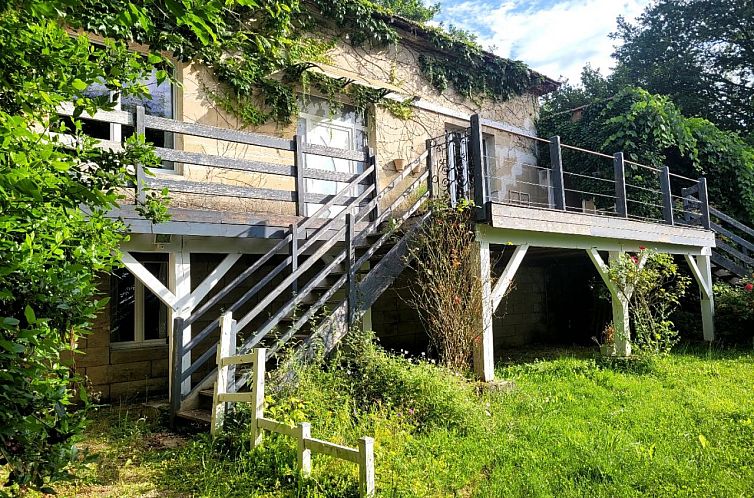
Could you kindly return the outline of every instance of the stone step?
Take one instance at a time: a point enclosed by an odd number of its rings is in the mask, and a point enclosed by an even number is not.
[[[188,421],[193,422],[205,424],[209,424],[211,421],[211,416],[209,410],[197,409],[188,409],[184,410],[181,410],[176,413],[178,417]]]

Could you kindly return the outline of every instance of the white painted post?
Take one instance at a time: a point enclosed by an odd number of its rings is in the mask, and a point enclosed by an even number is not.
[[[298,466],[303,476],[308,477],[311,475],[311,450],[306,447],[307,440],[311,438],[311,425],[307,422],[302,422],[297,425],[298,433],[298,450],[297,454],[298,458]]]
[[[232,312],[227,312],[220,317],[220,335],[217,353],[218,372],[214,390],[213,405],[213,409],[211,421],[211,434],[216,435],[222,429],[226,410],[226,403],[220,400],[223,394],[228,393],[229,377],[229,366],[222,366],[222,359],[231,356],[231,341],[234,335],[232,331],[235,327],[235,322],[232,317]]]
[[[516,247],[512,256],[503,272],[499,277],[492,289],[491,298],[493,314],[498,307],[509,288],[517,271],[521,264],[529,246],[524,244]]]
[[[474,369],[477,376],[480,380],[487,382],[494,380],[494,355],[493,332],[492,328],[493,322],[491,272],[489,243],[485,241],[481,241],[477,243],[479,250],[479,277],[481,280],[481,333],[475,342],[474,359]]]
[[[704,254],[699,256],[685,255],[685,258],[698,285],[700,290],[700,299],[704,340],[709,341],[714,341],[714,299],[712,281],[711,263],[709,254]]]
[[[191,294],[190,263],[190,253],[183,248],[178,251],[169,253],[169,277],[171,289],[175,296],[177,303],[185,303]],[[191,351],[186,351],[181,362],[181,371],[187,370],[191,364]],[[191,326],[184,327],[182,342],[184,347],[190,342],[192,337]],[[191,390],[191,379],[187,378],[181,385],[181,393],[186,396]],[[190,313],[190,309],[185,308],[174,310],[175,315],[184,319],[188,317]]]
[[[374,460],[374,439],[370,437],[361,437],[358,442],[359,452],[359,493],[361,498],[370,498],[375,496],[375,483]]]
[[[614,327],[616,352],[618,356],[631,356],[630,330],[630,322],[628,296],[623,295],[623,293],[612,284],[610,288]],[[616,251],[609,252],[610,261],[619,259],[623,252]]]
[[[257,348],[253,350],[254,358],[252,381],[253,401],[254,405],[252,412],[251,428],[252,434],[252,445],[257,448],[262,442],[262,430],[259,426],[259,419],[264,417],[264,393],[266,350],[265,348]]]

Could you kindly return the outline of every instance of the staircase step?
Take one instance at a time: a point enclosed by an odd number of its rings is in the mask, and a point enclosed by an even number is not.
[[[196,409],[188,409],[184,410],[177,411],[177,416],[184,419],[192,422],[196,422],[208,424],[211,422],[211,415],[208,410]]]

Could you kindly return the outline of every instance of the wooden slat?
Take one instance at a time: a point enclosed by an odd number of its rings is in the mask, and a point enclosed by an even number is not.
[[[222,358],[219,366],[221,367],[233,365],[238,365],[243,364],[250,365],[254,363],[254,353],[246,353],[248,354],[243,354],[232,356]]]
[[[754,229],[753,229],[724,213],[714,208],[710,207],[709,210],[711,215],[715,216],[721,220],[726,222],[738,229],[754,237]]]
[[[154,116],[146,116],[146,120],[145,124],[147,128],[190,135],[200,137],[270,148],[293,151],[293,144],[292,140],[269,136],[256,133],[241,131],[195,123],[187,123],[167,118],[163,118]]]
[[[324,454],[355,463],[359,463],[359,451],[356,449],[322,440],[314,438],[308,438],[304,440],[305,442],[305,447],[315,452]]]
[[[291,426],[265,417],[261,417],[256,420],[258,424],[261,429],[286,435],[292,437],[296,437],[297,434],[295,426]]]
[[[358,151],[336,148],[313,144],[303,144],[303,152],[309,154],[356,161],[367,161],[368,157],[366,151]]]
[[[359,173],[355,174],[333,171],[321,170],[314,168],[303,168],[303,176],[306,178],[335,181],[346,183],[351,183],[359,177]],[[370,182],[370,180],[361,180],[361,184],[365,184]]]
[[[736,263],[722,255],[714,251],[710,259],[713,263],[726,269],[740,277],[750,274],[750,271],[742,265]]]
[[[243,393],[228,393],[218,394],[217,397],[219,402],[250,402],[254,401],[254,392],[245,392]]]
[[[178,192],[205,195],[222,196],[267,200],[272,200],[290,202],[294,201],[294,192],[289,191],[230,185],[212,182],[200,182],[185,180],[171,180],[163,178],[147,178],[147,187],[159,189],[166,187],[172,192]],[[321,195],[317,198],[328,197],[328,196]]]
[[[278,164],[259,161],[255,161],[223,156],[158,147],[155,150],[157,156],[164,160],[190,164],[234,170],[289,176],[294,175],[294,167],[290,165]]]
[[[714,232],[720,235],[724,236],[737,243],[748,250],[754,251],[754,243],[747,240],[733,233],[727,229],[717,224],[713,223],[712,222],[711,227]]]
[[[739,260],[749,266],[754,267],[754,258],[747,255],[733,247],[718,239],[716,241],[716,249],[723,252],[727,253],[734,258]]]
[[[100,110],[93,115],[83,112],[80,118],[101,122],[119,124],[129,126],[134,126],[134,117],[132,113],[125,111],[108,111]],[[58,114],[66,116],[72,116],[75,106],[71,103],[63,103],[57,110]]]

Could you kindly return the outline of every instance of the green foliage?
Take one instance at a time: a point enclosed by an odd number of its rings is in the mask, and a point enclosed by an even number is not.
[[[124,152],[115,153],[95,148],[93,139],[81,135],[81,123],[75,120],[70,130],[55,112],[61,103],[76,101],[75,115],[114,107],[107,99],[87,97],[84,92],[91,83],[100,82],[115,91],[145,96],[147,88],[137,82],[152,71],[154,62],[128,51],[125,42],[111,42],[96,48],[84,37],[72,37],[57,23],[57,3],[26,1],[22,9],[6,8],[0,11],[0,66],[4,67],[0,83],[0,396],[0,462],[9,469],[8,482],[15,490],[27,488],[47,489],[51,483],[66,476],[68,462],[76,455],[72,445],[81,431],[87,410],[73,407],[79,397],[85,406],[88,398],[69,368],[77,340],[88,332],[95,313],[106,301],[97,299],[97,274],[108,272],[117,262],[115,250],[126,235],[123,224],[105,215],[120,202],[122,189],[134,181],[135,164],[155,165],[156,157],[141,137],[128,140]],[[160,218],[166,217],[159,200],[165,193],[153,193],[140,210]],[[64,131],[76,136],[74,145],[65,146],[48,131]]]
[[[715,334],[724,341],[751,345],[754,340],[754,278],[746,278],[735,284],[730,284],[721,282],[714,285],[715,311]]]
[[[379,4],[398,15],[417,22],[427,22],[432,20],[440,11],[440,3],[428,5],[422,0],[376,0]]]
[[[749,134],[754,130],[754,87],[752,83],[754,72],[754,7],[751,2],[736,0],[660,0],[649,5],[633,25],[619,17],[617,33],[612,36],[619,41],[614,56],[618,63],[613,78],[625,84],[642,86],[651,92],[669,96],[687,115],[705,118],[724,129]]]
[[[649,356],[668,353],[679,341],[679,334],[670,318],[671,314],[680,306],[680,300],[685,294],[690,284],[690,277],[679,274],[677,265],[674,261],[672,255],[659,253],[645,249],[635,256],[624,253],[616,260],[610,262],[609,278],[628,301],[632,325],[632,336],[631,340],[635,354]],[[646,264],[641,265],[642,259],[646,259]]]
[[[627,87],[612,93],[615,88],[597,73],[586,68],[582,76],[583,86],[579,88],[568,86],[546,100],[539,124],[539,133],[544,136],[560,135],[562,142],[609,154],[622,150],[630,160],[655,167],[667,165],[671,172],[692,178],[703,176],[707,178],[710,202],[718,208],[746,222],[754,221],[754,149],[735,133],[721,130],[712,123],[700,118],[685,118],[668,97],[652,94],[639,88]],[[563,159],[566,170],[606,179],[613,179],[613,165],[604,159],[564,149]],[[657,190],[660,184],[657,176],[635,165],[626,164],[627,183]],[[659,199],[651,194],[631,191],[631,199],[647,201],[644,206],[632,205],[635,214],[661,218],[660,212],[648,204],[659,204]],[[577,183],[579,189],[613,196],[612,185],[598,180],[568,179]],[[585,104],[580,119],[573,119],[569,110]],[[598,207],[609,207],[611,200],[597,198]],[[679,185],[676,181],[673,194],[680,196]]]
[[[415,423],[407,409],[418,404],[363,404],[351,394],[371,383],[348,369],[348,361],[312,365],[303,372],[299,386],[282,394],[270,393],[280,410],[276,417],[302,409],[298,416],[312,423],[313,436],[352,445],[361,435],[375,436],[376,489],[380,497],[437,497],[441,496],[506,497],[553,496],[572,498],[587,496],[623,497],[652,496],[751,496],[754,491],[754,392],[751,388],[754,360],[750,351],[677,348],[673,354],[656,358],[652,369],[640,374],[599,367],[588,349],[507,351],[508,366],[497,369],[498,377],[514,381],[516,388],[508,393],[479,390],[478,386],[435,366],[380,353],[374,358],[357,360],[372,365],[389,382],[395,377],[401,379],[399,387],[383,384],[391,399],[414,399],[431,408],[435,396],[459,407],[449,412],[450,417],[462,416],[462,432],[455,421],[445,425],[439,409],[427,425]],[[60,489],[59,496],[236,496],[276,498],[299,496],[315,498],[356,496],[357,473],[353,464],[314,454],[312,479],[302,479],[295,468],[295,440],[266,433],[262,448],[249,450],[248,431],[239,430],[213,441],[205,435],[180,437],[143,418],[135,409],[115,408],[98,414],[82,445],[92,446],[103,455],[99,463],[90,465],[78,481]],[[349,357],[362,355],[343,352]]]

